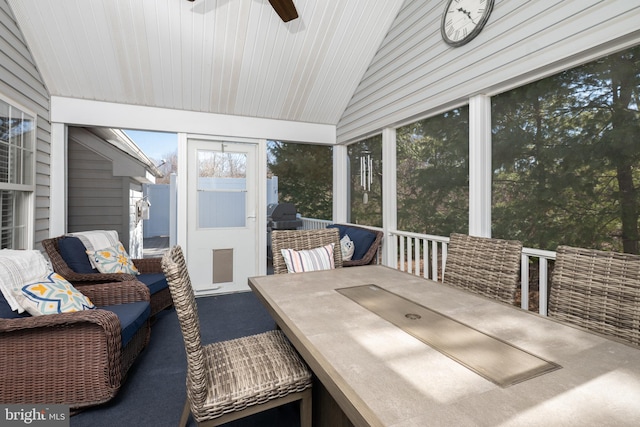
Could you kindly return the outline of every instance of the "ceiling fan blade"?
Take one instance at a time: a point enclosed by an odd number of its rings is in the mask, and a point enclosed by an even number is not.
[[[292,0],[269,0],[269,2],[272,6],[276,12],[284,22],[288,22],[294,19],[298,18],[298,14],[294,4]]]

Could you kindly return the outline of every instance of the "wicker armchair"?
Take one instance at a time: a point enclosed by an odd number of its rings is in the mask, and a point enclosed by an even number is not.
[[[556,259],[551,282],[548,315],[558,320],[582,327],[608,336],[617,338],[636,346],[640,346],[640,256],[636,255],[563,246],[558,246],[556,254]]]
[[[145,281],[144,276],[147,275],[154,281],[163,279],[156,277],[158,273],[162,273],[161,258],[154,258],[132,259],[134,264],[140,273],[140,276],[136,276],[122,273],[79,273],[75,271],[70,267],[62,256],[60,251],[59,244],[60,240],[66,236],[60,236],[43,240],[42,245],[45,250],[54,271],[78,288],[84,293],[86,285],[93,285],[99,283],[108,283],[124,281]],[[152,316],[164,309],[171,306],[172,302],[170,292],[167,285],[157,287],[152,285],[151,300],[151,308]]]
[[[311,373],[280,331],[274,331],[206,345],[202,345],[197,307],[181,246],[174,246],[163,256],[162,263],[170,288],[185,344],[187,360],[187,400],[180,421],[180,426],[185,426],[191,413],[198,425],[219,425],[287,403],[300,400],[301,427],[311,427]]]
[[[128,370],[149,340],[150,328],[148,319],[135,330],[130,331],[134,333],[123,348],[120,320],[110,307],[144,301],[148,313],[149,291],[144,285],[136,281],[130,282],[125,281],[111,284],[98,284],[81,290],[99,309],[67,313],[9,318],[0,318],[0,402],[7,404],[40,403],[69,405],[73,413],[82,408],[106,402],[116,395]]]
[[[272,239],[273,264],[274,274],[281,274],[288,273],[287,267],[283,256],[280,249],[308,250],[334,243],[334,264],[335,268],[341,268],[343,265],[342,255],[340,249],[340,239],[338,230],[334,228],[329,229],[305,230],[274,230],[271,237]]]
[[[466,290],[510,304],[515,304],[516,293],[519,286],[519,274],[522,245],[519,241],[495,239],[452,233],[448,247],[445,268],[443,275],[443,283]]]

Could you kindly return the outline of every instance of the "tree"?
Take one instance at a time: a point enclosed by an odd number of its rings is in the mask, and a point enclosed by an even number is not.
[[[448,235],[452,232],[467,233],[468,227],[469,194],[468,190],[469,180],[468,143],[469,137],[468,108],[464,107],[402,127],[397,130],[397,159],[398,229],[414,232],[439,235]]]
[[[561,244],[619,250],[638,254],[638,187],[640,180],[640,158],[638,101],[640,65],[640,48],[636,47],[558,74],[493,98],[493,202],[494,236],[516,238],[529,246],[552,249]]]
[[[349,145],[348,150],[350,188],[349,193],[349,211],[348,219],[350,223],[381,227],[382,225],[382,135],[377,135]]]
[[[270,141],[268,147],[268,163],[269,173],[278,177],[279,201],[293,203],[301,215],[306,217],[330,220],[332,216],[333,163],[332,156],[332,148],[327,146],[288,143],[277,141]]]

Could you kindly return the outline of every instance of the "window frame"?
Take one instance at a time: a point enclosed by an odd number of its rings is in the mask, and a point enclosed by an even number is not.
[[[37,147],[38,117],[36,113],[22,104],[5,95],[0,92],[0,103],[6,103],[10,109],[15,109],[19,110],[21,114],[27,115],[32,121],[33,125],[30,137],[31,138],[30,145],[31,158],[28,167],[30,171],[28,180],[31,184],[21,184],[5,182],[0,182],[0,191],[8,191],[13,192],[15,196],[13,200],[11,209],[12,215],[16,212],[22,212],[25,216],[24,221],[17,225],[13,222],[11,226],[6,228],[6,230],[11,230],[11,245],[10,249],[33,249],[34,244],[36,176],[37,175],[36,168]],[[21,237],[17,234],[19,229],[23,229]],[[12,159],[9,156],[9,166]],[[19,247],[15,246],[17,241]]]

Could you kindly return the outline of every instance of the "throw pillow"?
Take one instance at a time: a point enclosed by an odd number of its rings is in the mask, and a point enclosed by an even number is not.
[[[376,238],[376,234],[366,229],[358,227],[353,227],[340,224],[333,224],[326,227],[329,228],[338,228],[341,238],[348,233],[355,246],[355,248],[352,260],[359,260],[363,258]]]
[[[129,257],[121,242],[119,242],[115,245],[95,251],[91,250],[86,251],[89,257],[95,265],[99,272],[104,273],[123,273],[135,275],[139,275],[139,272]]]
[[[94,304],[86,297],[61,276],[53,272],[36,282],[30,283],[22,287],[20,295],[15,295],[21,299],[21,303],[30,314],[34,316],[59,313],[73,312],[95,308]]]
[[[289,273],[294,273],[333,269],[335,268],[334,257],[334,244],[332,243],[321,247],[309,250],[301,250],[297,251],[292,249],[282,249],[281,252],[283,256]]]
[[[354,243],[349,237],[346,233],[345,236],[340,240],[342,256],[343,261],[348,261],[352,259],[354,252],[355,248],[355,244]]]
[[[68,236],[64,236],[58,240],[58,248],[61,256],[68,266],[70,268],[76,273],[89,274],[99,272],[92,265],[86,252],[88,248],[83,243],[78,237]]]
[[[20,250],[2,249],[0,252],[0,290],[12,310],[22,314],[25,310],[16,295],[21,293],[20,290],[23,285],[38,280],[51,272],[51,268],[41,252],[37,250]]]

